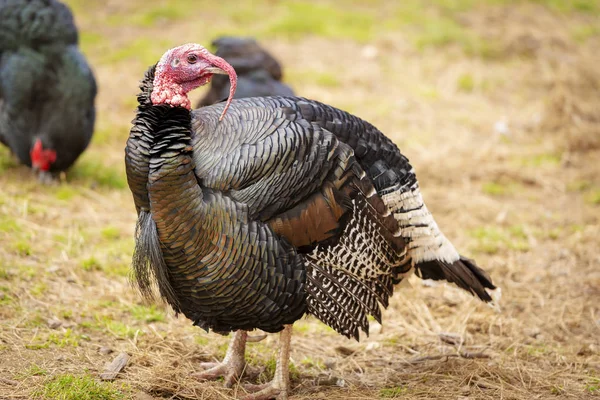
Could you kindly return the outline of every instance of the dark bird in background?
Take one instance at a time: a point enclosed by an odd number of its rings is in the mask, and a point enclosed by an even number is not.
[[[84,57],[78,48],[78,33],[70,10],[63,4],[54,0],[0,0],[0,142],[9,147],[22,163],[42,172],[53,173],[68,169],[89,144],[94,129],[96,85],[93,74]]]
[[[168,51],[145,75],[138,98],[139,104],[127,144],[125,159],[127,176],[138,214],[133,270],[142,293],[149,296],[156,282],[161,295],[174,309],[202,328],[222,333],[235,332],[223,363],[209,365],[196,377],[205,379],[223,376],[228,387],[242,375],[247,331],[258,328],[268,332],[281,332],[279,356],[273,381],[265,385],[249,385],[250,399],[286,398],[289,390],[288,364],[292,324],[306,314],[312,314],[344,336],[359,339],[359,331],[369,332],[368,314],[381,321],[381,306],[386,307],[395,287],[413,271],[422,278],[449,281],[487,302],[492,300],[487,290],[495,288],[489,276],[470,259],[462,257],[440,230],[423,201],[414,170],[395,144],[373,125],[339,109],[305,98],[276,96],[232,100],[237,78],[233,67],[198,44],[187,44]],[[228,74],[232,87],[228,101],[191,111],[187,92],[208,83],[215,74]]]
[[[238,76],[237,87],[234,98],[258,97],[274,95],[287,96],[293,96],[294,92],[289,86],[281,82],[283,74],[281,66],[278,61],[252,38],[226,37],[221,37],[211,42],[217,49],[215,54],[224,59],[234,68]],[[201,107],[214,104],[228,98],[230,88],[230,84],[227,76],[215,75],[212,80],[209,92],[199,102],[197,107]]]

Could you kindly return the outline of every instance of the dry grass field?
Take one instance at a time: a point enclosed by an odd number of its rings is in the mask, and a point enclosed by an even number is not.
[[[255,36],[283,62],[285,79],[300,95],[330,103],[371,121],[396,142],[415,166],[427,204],[445,233],[462,253],[478,260],[501,289],[498,309],[491,308],[450,286],[411,279],[411,286],[398,289],[384,315],[383,327],[373,322],[371,335],[358,342],[345,339],[311,317],[298,322],[292,342],[292,399],[583,399],[600,397],[600,2],[596,0],[511,0],[295,1],[257,0],[252,2],[69,0],[81,32],[82,48],[94,68],[99,84],[97,131],[89,149],[59,183],[42,186],[25,167],[18,166],[6,149],[0,149],[0,399],[140,399],[234,399],[245,394],[241,386],[225,390],[219,382],[198,382],[190,377],[200,362],[222,358],[229,339],[197,328],[161,305],[144,304],[128,282],[136,214],[124,174],[123,151],[136,102],[137,85],[148,65],[155,63],[166,49],[189,41],[208,45],[213,38],[223,33]],[[245,379],[265,382],[273,374],[277,334],[248,346],[248,359],[257,372]],[[114,382],[101,381],[99,375],[120,351],[131,355],[128,365]]]

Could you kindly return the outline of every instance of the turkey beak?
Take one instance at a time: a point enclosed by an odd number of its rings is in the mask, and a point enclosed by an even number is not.
[[[224,70],[218,67],[208,67],[210,68],[206,68],[203,70],[209,73],[212,74],[228,75],[228,73]]]

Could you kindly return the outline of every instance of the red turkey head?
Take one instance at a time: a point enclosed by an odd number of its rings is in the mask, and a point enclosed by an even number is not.
[[[30,151],[31,165],[34,170],[49,171],[52,164],[56,161],[57,157],[56,151],[51,149],[44,149],[41,140],[38,138]]]
[[[237,76],[233,67],[223,59],[210,53],[207,49],[197,44],[186,44],[167,51],[162,57],[156,67],[153,89],[151,96],[152,103],[156,105],[161,104],[166,104],[183,107],[190,110],[191,104],[187,94],[191,90],[209,83],[214,74],[224,74],[229,76],[231,86],[229,96],[219,120],[223,118],[233,98],[237,84]]]

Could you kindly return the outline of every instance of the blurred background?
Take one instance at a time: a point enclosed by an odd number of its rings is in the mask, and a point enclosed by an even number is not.
[[[143,303],[128,283],[136,214],[125,177],[123,151],[137,102],[138,82],[167,49],[190,41],[206,45],[221,35],[252,36],[282,64],[283,80],[297,95],[325,102],[368,120],[393,139],[415,167],[427,203],[441,228],[462,253],[475,259],[503,290],[499,310],[494,310],[446,285],[425,285],[419,281],[397,292],[384,316],[383,328],[374,322],[372,335],[358,343],[343,338],[313,319],[299,321],[293,341],[292,398],[398,398],[480,399],[585,398],[600,395],[600,42],[600,0],[532,0],[274,1],[68,1],[79,29],[80,47],[94,71],[98,86],[95,133],[88,149],[58,183],[42,186],[28,168],[19,165],[4,146],[0,152],[0,398],[96,399],[233,398],[238,391],[224,389],[217,383],[199,383],[188,377],[198,362],[222,357],[228,338],[205,333],[163,307]],[[269,366],[258,379],[268,379],[273,372],[275,336],[249,347],[250,363]],[[97,375],[119,350],[133,356],[122,376],[114,382],[101,382]],[[192,94],[194,105],[209,89],[203,87]]]

